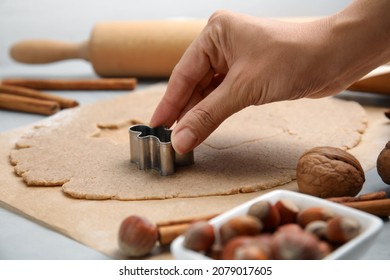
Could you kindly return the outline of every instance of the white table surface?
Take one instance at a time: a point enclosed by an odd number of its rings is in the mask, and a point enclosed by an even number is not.
[[[76,78],[96,77],[88,63],[83,61],[69,61],[45,65],[24,65],[12,61],[8,55],[8,49],[16,41],[33,38],[45,38],[79,42],[87,38],[92,27],[96,22],[104,20],[143,19],[186,17],[206,18],[217,9],[227,9],[258,16],[284,17],[289,16],[321,16],[335,12],[347,5],[350,1],[344,0],[331,1],[327,0],[317,1],[306,0],[252,1],[179,1],[153,1],[149,0],[139,1],[114,0],[96,1],[71,0],[65,1],[37,0],[0,0],[0,79],[5,77]],[[0,207],[0,259],[108,259],[108,257],[65,236],[33,222],[15,213]],[[46,117],[39,115],[0,110],[0,133],[31,124]],[[363,257],[363,259],[390,259],[390,245],[388,241],[390,234],[390,223],[386,222],[382,231],[374,244]],[[93,92],[73,91],[71,92],[52,92],[54,93],[78,100],[81,105],[123,94],[125,91],[99,91]],[[355,99],[363,104],[378,105],[390,107],[390,98],[378,95],[368,96],[364,94],[352,94],[347,92],[340,95]],[[381,181],[375,169],[368,172],[366,176],[367,181],[364,187],[365,192],[389,188]],[[157,81],[150,80],[146,81],[140,80],[138,89],[152,84]]]

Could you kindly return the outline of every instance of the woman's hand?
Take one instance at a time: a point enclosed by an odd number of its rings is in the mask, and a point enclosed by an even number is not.
[[[177,121],[172,134],[172,143],[175,150],[180,153],[185,153],[193,149],[209,136],[226,118],[250,105],[259,105],[276,101],[297,99],[303,97],[316,98],[336,94],[390,57],[378,59],[374,62],[365,63],[364,67],[354,68],[360,61],[355,59],[356,53],[362,55],[359,47],[351,51],[345,48],[345,43],[342,38],[355,21],[340,22],[341,14],[303,23],[291,23],[267,19],[262,19],[224,11],[220,11],[214,14],[197,39],[191,44],[173,71],[169,81],[166,93],[156,109],[151,121],[151,126],[163,125],[171,126]],[[348,43],[352,44],[358,39],[352,33]]]

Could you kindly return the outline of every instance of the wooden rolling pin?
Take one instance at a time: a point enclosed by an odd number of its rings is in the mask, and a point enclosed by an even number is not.
[[[348,89],[353,91],[368,92],[378,93],[383,94],[390,95],[390,65],[389,63],[379,67],[375,69],[360,80],[351,85]]]
[[[185,50],[206,24],[206,20],[159,20],[157,21],[124,21],[104,22],[96,24],[92,31],[88,41],[77,44],[47,40],[28,40],[17,43],[11,47],[10,54],[13,59],[19,62],[33,64],[38,64],[54,62],[70,59],[82,59],[90,61],[96,73],[101,76],[108,77],[168,77]]]

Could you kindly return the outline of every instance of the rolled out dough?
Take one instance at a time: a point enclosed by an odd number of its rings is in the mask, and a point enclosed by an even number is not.
[[[312,147],[326,145],[348,149],[352,148],[358,144],[367,124],[366,112],[358,103],[334,98],[327,98],[315,100],[309,99],[281,102],[255,107],[250,107],[234,115],[223,123],[205,142],[195,149],[195,165],[179,168],[174,175],[163,177],[156,172],[139,170],[137,165],[130,163],[128,132],[129,125],[141,122],[146,124],[165,90],[166,85],[162,84],[116,98],[73,109],[65,110],[35,125],[19,139],[10,154],[10,159],[16,171],[29,186],[62,186],[63,193],[75,198],[91,199],[140,200],[196,197],[254,192],[268,189],[288,183],[295,179],[296,162],[301,154]]]

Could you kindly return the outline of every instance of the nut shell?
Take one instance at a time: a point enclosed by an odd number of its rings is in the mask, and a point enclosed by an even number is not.
[[[310,233],[306,232],[302,230],[291,233],[286,230],[277,231],[272,239],[271,244],[272,253],[275,258],[281,260],[306,260],[319,259],[324,255],[320,247],[320,243],[317,237]]]
[[[304,230],[311,233],[315,235],[320,239],[326,239],[327,223],[326,221],[320,220],[316,220],[307,224]]]
[[[293,201],[286,199],[282,199],[278,201],[277,201],[275,205],[276,208],[280,214],[281,219],[280,220],[280,224],[284,224],[295,223],[297,218],[297,216],[300,210],[298,206]]]
[[[219,230],[220,238],[222,244],[226,244],[229,240],[237,236],[253,236],[260,233],[263,229],[263,225],[261,221],[253,216],[247,215],[240,216],[234,217],[222,224]]]
[[[299,212],[297,218],[297,223],[303,228],[304,228],[310,223],[314,221],[326,221],[334,217],[335,215],[333,212],[327,209],[320,207],[310,207],[305,209],[304,209]]]
[[[389,184],[390,184],[390,140],[386,145],[385,147],[380,153],[377,159],[377,171],[384,183]]]
[[[196,251],[208,251],[212,246],[215,240],[215,235],[213,226],[206,221],[199,221],[191,224],[184,234],[184,241],[183,245],[187,248]]]
[[[344,216],[345,217],[335,217],[328,221],[326,234],[329,241],[338,244],[343,244],[355,237],[360,233],[361,227],[358,221],[352,217],[348,217]]]
[[[148,254],[156,244],[158,237],[158,233],[157,226],[153,224],[146,219],[142,217],[132,215],[123,220],[120,226],[119,230],[118,239],[118,243],[119,247],[124,254],[129,257],[140,257]]]
[[[323,146],[325,147],[317,147],[310,150],[303,154],[298,161],[296,175],[299,191],[303,193],[323,198],[346,196],[354,196],[358,194],[362,188],[365,178],[364,172],[358,160],[351,154],[339,148]]]
[[[238,236],[232,238],[226,242],[226,243],[222,248],[221,259],[226,260],[233,260],[235,257],[235,251],[242,246],[246,245],[251,243],[252,239],[250,236]]]
[[[253,244],[249,245],[243,246],[237,249],[235,253],[235,259],[240,260],[266,260],[270,259],[270,256],[268,255],[266,250],[260,246],[256,246],[255,244]]]
[[[280,226],[277,230],[278,232],[283,231],[284,231],[290,234],[293,234],[301,232],[303,230],[301,226],[297,224],[293,223],[288,223],[290,224],[285,224]]]
[[[251,206],[248,210],[247,214],[253,216],[257,218],[262,222],[264,227],[263,229],[267,231],[273,231],[279,226],[281,217],[280,218],[280,214],[278,210],[274,205],[267,201],[259,201],[255,203],[251,205]]]
[[[231,239],[226,244],[223,248],[222,253],[222,259],[227,260],[234,260],[232,259],[241,260],[265,260],[271,258],[271,250],[270,245],[272,237],[270,234],[262,234],[257,236],[238,236]]]

